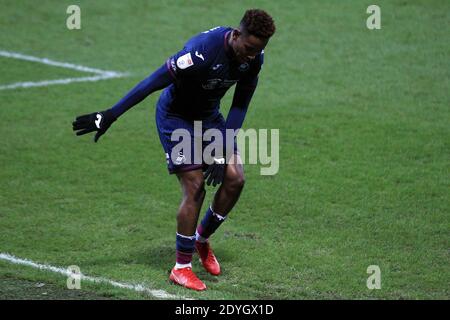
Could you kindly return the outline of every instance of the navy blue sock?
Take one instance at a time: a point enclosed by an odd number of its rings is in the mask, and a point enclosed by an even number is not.
[[[221,216],[220,214],[213,212],[212,208],[210,207],[209,207],[204,217],[199,225],[197,229],[197,234],[202,237],[206,239],[207,239],[216,231],[226,218],[226,216]]]
[[[176,262],[179,264],[183,265],[191,263],[194,250],[196,236],[185,236],[177,233],[176,238]]]

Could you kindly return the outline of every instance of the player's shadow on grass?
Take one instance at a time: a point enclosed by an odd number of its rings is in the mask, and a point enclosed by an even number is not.
[[[169,269],[173,267],[176,256],[175,246],[171,243],[172,244],[160,244],[147,248],[143,250],[137,251],[131,254],[131,258],[137,262],[137,263],[147,265],[157,269]]]

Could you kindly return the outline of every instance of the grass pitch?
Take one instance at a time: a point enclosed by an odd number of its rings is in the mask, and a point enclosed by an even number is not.
[[[0,1],[0,49],[103,69],[131,73],[127,78],[34,88],[0,91],[0,251],[38,262],[60,266],[78,265],[84,274],[144,285],[197,299],[449,299],[449,289],[449,211],[450,107],[449,94],[449,1],[377,1],[381,9],[381,30],[366,29],[368,1],[197,1],[181,6],[178,1],[75,1],[81,8],[81,30],[66,29],[66,8],[74,1]],[[90,137],[75,137],[70,126],[75,116],[108,108],[144,77],[157,68],[192,35],[218,25],[236,26],[246,8],[262,7],[274,16],[278,30],[266,49],[265,66],[243,127],[280,129],[280,170],[276,176],[259,176],[259,166],[246,165],[246,187],[230,218],[211,239],[224,273],[217,278],[207,275],[195,260],[194,268],[209,287],[206,292],[196,293],[168,284],[168,271],[175,261],[175,216],[181,195],[176,177],[168,175],[154,120],[156,93],[121,117],[95,145]],[[59,298],[72,298],[64,277],[0,261],[0,298],[36,298],[34,283],[45,283]],[[79,72],[0,57],[0,85],[21,81],[35,81],[80,76]],[[74,298],[148,299],[152,297],[103,285],[81,283],[84,291]],[[366,285],[368,265],[379,265],[381,272],[381,290],[369,290]],[[222,110],[227,113],[233,90],[223,99]],[[214,190],[209,187],[204,212]]]

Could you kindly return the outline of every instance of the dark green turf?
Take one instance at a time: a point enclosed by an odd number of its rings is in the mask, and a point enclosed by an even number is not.
[[[0,91],[0,251],[56,266],[78,265],[85,274],[126,282],[139,283],[174,294],[201,299],[449,299],[449,289],[449,192],[450,138],[449,59],[449,1],[378,1],[382,14],[382,30],[369,31],[366,27],[368,1],[197,1],[181,6],[178,1],[77,1],[82,11],[82,30],[67,31],[65,10],[72,1],[11,2],[0,0],[0,49],[103,69],[132,73],[130,77],[90,83]],[[165,158],[154,124],[156,93],[118,120],[96,145],[90,137],[74,137],[70,123],[76,115],[109,108],[139,81],[163,63],[167,57],[177,51],[191,35],[218,25],[236,25],[247,7],[265,7],[275,18],[278,30],[265,51],[265,63],[258,88],[245,121],[245,128],[280,130],[280,170],[276,176],[260,176],[258,166],[246,164],[246,186],[239,202],[224,225],[211,240],[224,270],[218,278],[206,275],[195,260],[194,268],[210,289],[202,294],[167,284],[167,272],[174,264],[176,213],[181,196],[177,180],[166,172]],[[0,84],[23,80],[36,67],[32,80],[47,79],[55,69],[24,62],[27,71],[21,80],[20,61],[1,65]],[[1,262],[0,278],[14,279],[14,269],[32,281],[64,285],[62,277]],[[97,297],[143,298],[134,292],[93,285],[89,290]],[[376,264],[381,268],[382,290],[367,290],[367,266]],[[229,93],[222,103],[226,114],[232,97]],[[205,209],[214,190],[209,187]],[[20,280],[16,291],[23,292]],[[80,74],[67,70],[72,77]]]

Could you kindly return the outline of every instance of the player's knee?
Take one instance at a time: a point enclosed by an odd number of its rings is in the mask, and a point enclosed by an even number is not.
[[[244,188],[245,182],[245,178],[243,174],[239,173],[235,172],[237,173],[232,174],[227,177],[227,188],[228,188],[230,192],[239,192]]]

